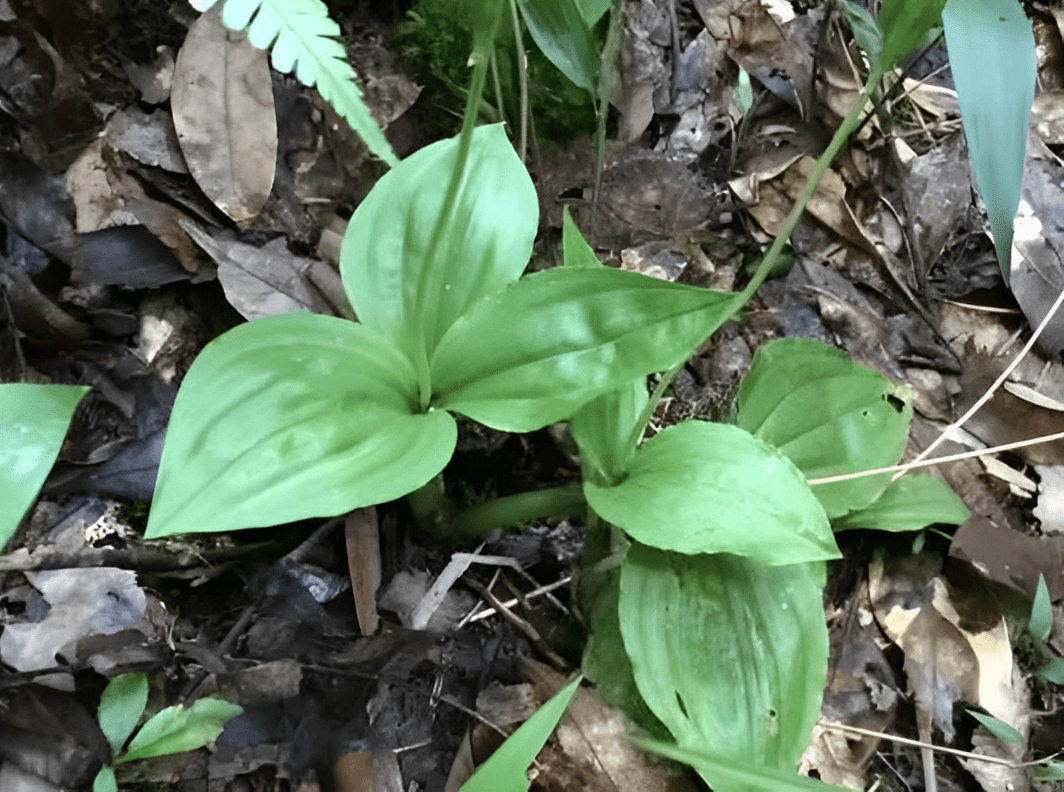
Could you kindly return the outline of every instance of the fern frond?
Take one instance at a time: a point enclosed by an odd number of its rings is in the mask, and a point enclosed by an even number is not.
[[[223,24],[231,30],[247,31],[249,41],[255,46],[270,53],[273,67],[281,73],[293,73],[302,84],[316,88],[320,94],[367,144],[371,152],[391,166],[398,163],[398,158],[366,107],[343,45],[339,39],[341,29],[328,15],[327,8],[321,0],[225,0],[222,16]],[[190,0],[192,6],[202,13],[215,5],[219,0]]]

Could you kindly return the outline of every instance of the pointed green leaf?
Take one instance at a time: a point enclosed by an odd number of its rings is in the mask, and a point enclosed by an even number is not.
[[[1037,765],[1032,768],[1032,774],[1034,779],[1038,781],[1064,781],[1064,762],[1058,761],[1046,761],[1041,765]]]
[[[147,701],[148,683],[145,673],[135,672],[120,675],[113,678],[103,692],[98,709],[98,720],[115,756],[119,753],[135,727],[144,710]]]
[[[575,410],[598,395],[644,375],[680,364],[734,311],[736,295],[680,285],[629,272],[608,269],[561,267],[531,275],[482,301],[457,321],[441,342],[431,363],[434,402],[500,430],[529,432],[572,415]]]
[[[739,391],[737,425],[777,448],[790,458],[809,480],[895,465],[902,455],[912,414],[911,393],[864,366],[851,361],[842,351],[810,339],[790,338],[773,341],[759,348]],[[812,487],[830,519],[870,504],[888,487],[890,477],[887,473]]]
[[[563,209],[563,248],[564,266],[573,267],[596,268],[604,266],[586,241],[573,220],[567,205]]]
[[[1058,685],[1064,685],[1064,658],[1056,657],[1052,657],[1047,664],[1042,666],[1036,671],[1036,675],[1045,681]]]
[[[968,713],[983,725],[995,738],[1004,743],[1019,745],[1024,743],[1024,739],[1020,732],[1010,725],[999,719],[972,709],[967,709]]]
[[[1048,639],[1052,626],[1052,610],[1047,586],[1043,574],[1040,573],[1029,621],[1028,629],[1030,633],[1037,641],[1044,642]]]
[[[585,478],[603,486],[620,481],[625,471],[627,447],[629,439],[649,400],[645,377],[639,377],[588,402],[573,415],[570,426],[573,438],[579,448],[582,464],[585,468]]]
[[[833,523],[835,531],[858,528],[891,531],[906,531],[917,530],[936,523],[961,525],[971,516],[964,504],[944,482],[928,474],[909,474],[892,482],[882,494],[868,506],[850,512]]]
[[[117,783],[113,767],[109,765],[105,765],[100,770],[94,780],[93,787],[93,792],[118,792]]]
[[[357,507],[389,501],[419,488],[443,468],[453,452],[457,431],[452,417],[440,410],[415,415],[415,376],[411,365],[387,340],[363,325],[315,314],[290,314],[259,319],[231,330],[209,344],[192,365],[178,394],[167,434],[146,536],[150,538],[176,533],[231,530],[341,514]]]
[[[459,792],[527,792],[530,784],[525,773],[565,713],[571,700],[579,688],[581,677],[577,676],[542,706],[500,746],[462,786]]]
[[[855,40],[858,45],[866,54],[871,63],[879,63],[883,42],[883,35],[875,18],[865,7],[852,0],[844,0],[842,7],[849,23]]]
[[[405,351],[411,358],[422,345],[429,356],[442,335],[474,302],[518,279],[528,263],[538,223],[538,200],[530,178],[507,139],[502,124],[475,129],[465,172],[434,263],[427,261],[429,243],[441,210],[458,151],[458,138],[437,142],[416,152],[383,177],[360,204],[347,227],[341,251],[341,270],[346,290],[360,321],[381,332],[405,337],[419,325],[417,306],[429,300],[438,306],[436,327],[425,327],[423,338],[407,338]]]
[[[242,714],[243,710],[240,706],[220,699],[210,697],[197,700],[191,707],[173,706],[160,711],[145,724],[130,743],[128,752],[115,762],[115,765],[142,759],[194,750],[209,744],[220,735],[228,721]]]
[[[825,512],[797,467],[778,451],[736,426],[691,420],[667,428],[642,444],[629,463],[623,481],[611,487],[585,480],[585,496],[594,511],[644,544],[681,553],[730,553],[770,564],[789,564],[840,557]]]
[[[883,0],[880,6],[878,17],[879,28],[882,32],[883,40],[879,61],[879,68],[884,72],[890,71],[923,42],[928,33],[940,20],[945,0]]]
[[[1033,100],[1036,70],[1032,24],[1017,0],[948,0],[942,13],[949,57],[976,184],[986,206],[999,263],[1008,278],[1014,219],[1019,205],[1030,108]]]
[[[91,388],[84,386],[45,385],[21,383],[0,384],[0,552],[13,535],[26,511],[33,503],[58,455],[75,409]]]
[[[293,73],[303,85],[316,87],[321,95],[366,143],[372,153],[393,167],[398,163],[398,158],[364,103],[342,41],[339,25],[329,18],[327,6],[320,0],[226,0],[222,15],[223,23],[231,29],[241,31],[248,28],[248,39],[257,48],[271,52],[272,66],[281,73]],[[201,13],[214,6],[219,0],[189,0],[192,6]]]
[[[575,0],[518,0],[523,18],[538,47],[551,62],[577,86],[594,92],[601,67],[601,60],[588,24]]]
[[[849,788],[829,784],[791,772],[776,770],[760,766],[752,767],[746,762],[726,759],[703,750],[684,749],[674,745],[654,741],[635,739],[633,744],[644,750],[698,768],[704,776],[718,779],[722,790],[741,789],[753,792],[850,792]]]
[[[794,772],[818,716],[827,670],[828,638],[821,597],[825,576],[823,563],[770,567],[727,554],[685,556],[634,544],[622,567],[619,611],[624,642],[640,692],[650,708],[668,728],[681,748],[700,750],[750,766]],[[701,775],[718,792],[744,789],[708,766],[698,766]]]

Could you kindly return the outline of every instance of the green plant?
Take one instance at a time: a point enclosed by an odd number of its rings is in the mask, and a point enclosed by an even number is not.
[[[22,518],[35,499],[60,450],[69,424],[75,409],[91,388],[84,386],[45,385],[21,383],[0,384],[0,495],[0,552],[5,547],[15,532]]]
[[[225,723],[243,712],[242,707],[220,699],[209,697],[198,700],[189,707],[173,706],[159,711],[144,723],[130,742],[129,739],[141,718],[147,705],[148,681],[145,674],[138,672],[113,677],[102,694],[98,711],[98,722],[112,750],[113,760],[102,767],[94,780],[93,792],[118,792],[114,767],[128,762],[198,749],[212,742],[223,730]]]
[[[1027,631],[1034,640],[1034,661],[1037,667],[1035,672],[1038,677],[1048,682],[1064,686],[1064,659],[1055,656],[1046,645],[1052,629],[1052,612],[1048,589],[1043,576],[1040,574]]]
[[[476,771],[461,788],[459,792],[528,792],[529,783],[525,773],[566,711],[569,704],[579,688],[581,677],[577,676],[543,705],[498,748]]]

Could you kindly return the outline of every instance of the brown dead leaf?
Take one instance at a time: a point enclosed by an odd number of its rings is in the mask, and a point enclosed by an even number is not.
[[[370,636],[376,633],[380,623],[376,602],[377,591],[381,582],[381,563],[378,522],[375,507],[369,506],[352,511],[345,519],[345,536],[351,581],[359,627],[364,636]]]
[[[182,227],[189,235],[218,265],[218,276],[230,304],[246,318],[252,319],[264,316],[304,311],[334,316],[334,311],[307,278],[307,272],[314,263],[313,259],[296,256],[289,251],[285,238],[279,237],[260,247],[240,242],[231,232],[225,231],[209,234],[189,222],[182,222]]]
[[[602,704],[589,688],[580,688],[572,700],[566,716],[557,727],[554,738],[540,755],[539,760],[543,768],[537,781],[540,788],[546,790],[586,790],[590,792],[647,792],[654,789],[669,792],[692,792],[698,787],[690,778],[680,776],[632,746],[627,739],[627,729],[623,714]],[[529,660],[526,667],[539,699],[544,702],[567,683],[566,677],[544,664]]]
[[[274,177],[277,152],[277,128],[268,58],[265,52],[251,45],[243,35],[225,29],[220,22],[221,6],[216,6],[195,21],[178,56],[174,74],[171,101],[178,138],[188,166],[199,186],[223,212],[237,222],[250,221],[261,211],[269,196]]]

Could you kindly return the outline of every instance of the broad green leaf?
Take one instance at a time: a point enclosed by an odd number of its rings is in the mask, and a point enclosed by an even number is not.
[[[782,771],[794,771],[819,714],[827,667],[828,639],[821,597],[826,572],[822,562],[774,568],[728,554],[687,556],[633,544],[622,567],[619,611],[624,642],[639,690],[651,710],[667,726],[681,748],[705,751],[753,767],[763,766]],[[717,792],[749,789],[706,766],[696,768]]]
[[[1045,681],[1059,685],[1064,685],[1064,658],[1052,657],[1049,662],[1041,667],[1036,671],[1036,675]]]
[[[627,447],[628,440],[649,399],[645,377],[639,377],[588,402],[575,413],[570,421],[572,436],[579,449],[585,478],[603,486],[619,481],[625,472]]]
[[[191,707],[173,706],[160,711],[143,726],[130,743],[128,751],[116,761],[115,765],[142,759],[194,750],[209,744],[220,735],[228,721],[242,714],[243,710],[240,706],[217,698],[210,697],[197,700]]]
[[[777,448],[793,461],[809,480],[896,465],[903,452],[912,411],[911,394],[872,370],[858,364],[833,347],[809,339],[792,338],[773,341],[759,348],[739,391],[737,425]],[[872,503],[889,486],[889,473],[812,487],[829,517],[833,519]]]
[[[45,385],[21,383],[0,384],[0,552],[13,535],[26,511],[33,503],[58,455],[75,409],[91,388],[84,386]]]
[[[740,67],[735,92],[735,100],[741,114],[746,115],[752,107],[754,98],[752,84],[750,78],[749,73]]]
[[[577,4],[586,23],[589,28],[594,27],[598,20],[611,8],[611,0],[577,0]]]
[[[517,0],[529,31],[539,48],[550,61],[577,86],[594,92],[601,67],[601,60],[588,24],[576,0]]]
[[[596,268],[604,266],[600,261],[586,241],[573,220],[567,205],[563,209],[563,248],[564,266],[573,267]]]
[[[734,311],[736,295],[680,285],[629,272],[608,269],[561,267],[530,275],[483,300],[454,324],[441,342],[431,363],[435,405],[456,411],[492,427],[508,431],[531,431],[568,417],[589,400],[638,377],[678,365]]]
[[[882,0],[878,15],[878,25],[883,37],[879,66],[882,72],[888,72],[923,42],[927,34],[940,20],[945,0]]]
[[[1047,761],[1042,765],[1037,765],[1032,768],[1032,773],[1034,780],[1041,781],[1064,781],[1064,762],[1058,761]]]
[[[290,314],[259,319],[231,330],[209,344],[192,365],[179,392],[168,428],[146,538],[178,533],[232,530],[341,514],[358,507],[388,501],[416,490],[444,468],[455,447],[456,426],[452,417],[439,410],[415,415],[416,385],[412,366],[386,339],[364,325],[313,314]]]
[[[1028,630],[1035,639],[1044,643],[1049,637],[1052,626],[1052,613],[1050,600],[1044,576],[1040,573],[1029,621]]]
[[[399,162],[396,155],[363,101],[343,44],[339,25],[329,18],[327,6],[320,0],[226,0],[222,15],[223,23],[232,30],[248,30],[248,39],[254,46],[271,52],[271,61],[274,68],[281,73],[293,73],[302,84],[315,87],[321,95],[366,143],[372,153],[393,167]],[[201,13],[214,6],[219,0],[189,0],[192,6]]]
[[[519,277],[528,263],[538,223],[538,202],[532,181],[507,139],[502,124],[475,129],[465,171],[434,262],[427,261],[428,249],[458,153],[458,137],[437,142],[416,152],[382,178],[357,208],[345,233],[341,254],[341,271],[347,293],[360,321],[379,331],[402,339],[411,360],[422,347],[428,357],[451,324],[481,297],[498,291]],[[424,328],[421,338],[408,337],[419,325],[418,305],[434,304],[435,326]]]
[[[702,750],[685,749],[662,742],[634,739],[633,743],[641,749],[700,769],[704,776],[711,776],[730,786],[721,788],[739,788],[760,792],[827,792],[831,790],[837,792],[851,792],[848,788],[829,784],[791,772],[762,767],[752,767],[746,762],[727,759]]]
[[[836,531],[856,528],[892,531],[906,531],[917,530],[936,523],[961,525],[971,516],[964,504],[944,482],[928,474],[909,474],[890,483],[885,491],[868,506],[850,512],[832,524]]]
[[[115,756],[119,753],[135,727],[144,710],[147,701],[148,683],[145,673],[135,672],[120,675],[113,678],[103,692],[98,709],[98,720]]]
[[[999,264],[1008,279],[1014,220],[1019,205],[1030,108],[1033,100],[1035,81],[1035,48],[1032,25],[1017,0],[947,0],[942,15],[949,58],[976,183],[986,206]]]
[[[844,0],[842,7],[852,30],[856,43],[867,54],[869,62],[875,64],[879,62],[883,43],[883,34],[874,16],[863,6],[851,0]]]
[[[736,426],[691,420],[667,428],[642,444],[628,464],[624,480],[611,487],[585,481],[585,494],[591,509],[645,545],[681,553],[729,553],[774,566],[840,557],[825,512],[797,467],[778,451]]]
[[[995,738],[1004,743],[1020,745],[1024,743],[1024,738],[1013,726],[992,716],[971,709],[967,709],[968,713],[983,725]]]
[[[118,792],[117,783],[113,766],[105,765],[100,770],[94,780],[93,787],[93,792]]]
[[[460,792],[527,792],[529,785],[527,770],[565,713],[571,700],[579,688],[581,677],[577,676],[543,705],[496,750],[461,787]]]

